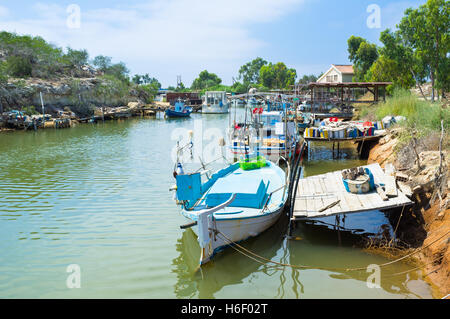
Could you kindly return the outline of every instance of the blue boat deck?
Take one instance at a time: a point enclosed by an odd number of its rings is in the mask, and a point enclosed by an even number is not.
[[[237,194],[235,201],[229,206],[213,214],[216,219],[239,219],[250,218],[272,213],[285,203],[283,199],[285,181],[282,176],[282,170],[269,161],[267,166],[259,169],[251,170],[243,170],[239,168],[218,179],[205,194],[204,198],[193,211],[185,212],[185,216],[195,220],[195,216],[198,211],[216,206],[226,201],[233,194]],[[267,201],[267,208],[263,210],[264,208]]]

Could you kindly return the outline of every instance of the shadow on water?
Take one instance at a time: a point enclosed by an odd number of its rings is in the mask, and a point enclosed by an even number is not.
[[[312,293],[317,289],[317,281],[326,289],[323,278],[327,276],[331,279],[341,281],[358,281],[360,289],[366,289],[366,283],[371,272],[363,271],[347,271],[343,269],[365,267],[372,264],[379,264],[389,261],[379,256],[371,255],[362,251],[356,244],[361,240],[362,234],[357,234],[353,231],[343,230],[339,232],[341,240],[339,245],[337,237],[337,231],[323,225],[300,224],[293,233],[293,240],[285,237],[288,221],[287,217],[283,216],[274,226],[259,236],[240,244],[245,248],[266,259],[271,260],[284,264],[307,266],[306,268],[285,267],[273,264],[266,261],[258,262],[240,253],[233,248],[229,248],[216,256],[213,261],[199,269],[200,248],[196,236],[192,230],[184,231],[181,238],[177,241],[176,249],[179,254],[172,262],[173,267],[172,271],[177,275],[177,281],[174,287],[174,292],[177,298],[221,298],[222,294],[218,295],[227,287],[238,286],[248,281],[262,281],[263,286],[266,282],[272,289],[264,289],[269,295],[260,298],[310,298]],[[423,287],[421,293],[415,293],[409,288],[408,283],[417,279],[417,274],[404,273],[414,267],[404,264],[399,264],[389,269],[383,269],[380,284],[383,295],[391,294],[400,298],[420,298],[425,295]],[[355,298],[364,298],[365,296],[356,295]],[[321,298],[327,298],[325,292]]]

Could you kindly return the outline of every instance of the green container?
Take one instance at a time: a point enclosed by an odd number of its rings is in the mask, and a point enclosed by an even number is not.
[[[265,157],[261,156],[256,156],[258,157],[251,157],[247,159],[245,158],[241,158],[239,162],[240,168],[243,170],[252,170],[261,168],[266,166],[267,164]]]

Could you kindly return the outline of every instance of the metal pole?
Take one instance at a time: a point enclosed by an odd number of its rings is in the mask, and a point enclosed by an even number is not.
[[[42,109],[43,119],[43,124],[45,124],[45,107],[44,105],[42,92],[40,92],[40,97]]]

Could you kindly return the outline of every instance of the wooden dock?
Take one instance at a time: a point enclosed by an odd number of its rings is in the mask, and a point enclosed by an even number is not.
[[[324,217],[342,214],[358,213],[376,210],[385,210],[414,204],[397,188],[396,197],[389,197],[385,200],[375,191],[364,194],[355,194],[347,192],[343,183],[342,176],[342,171],[336,171],[325,174],[309,177],[299,180],[297,192],[295,195],[295,202],[292,219],[294,220]],[[374,177],[374,181],[376,185],[384,185],[392,191],[392,179],[384,173],[379,164],[373,164],[365,166],[370,169]]]
[[[332,142],[342,142],[351,141],[355,142],[370,141],[377,140],[386,135],[387,134],[382,134],[378,135],[361,137],[357,137],[351,138],[353,137],[345,138],[331,138],[311,137],[304,137],[305,141],[313,141]]]

